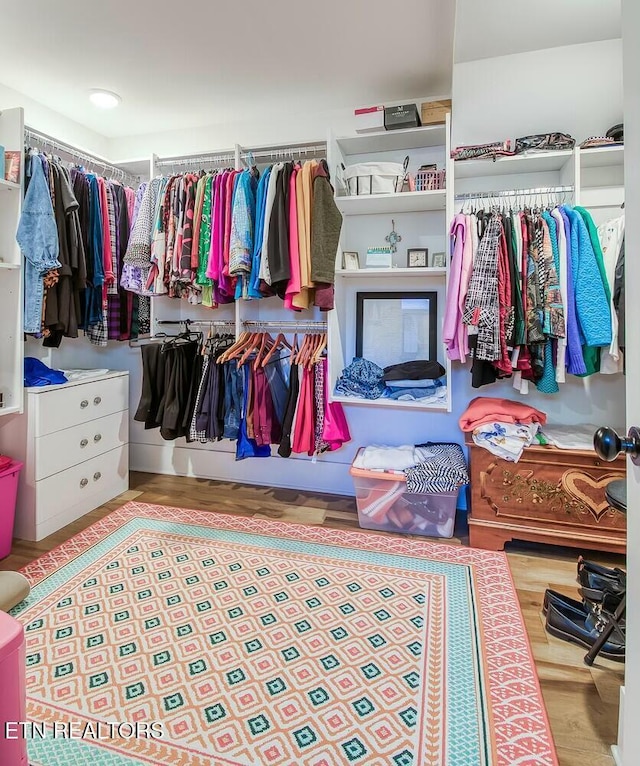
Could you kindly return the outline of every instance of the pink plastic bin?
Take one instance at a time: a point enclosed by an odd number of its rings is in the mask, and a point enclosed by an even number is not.
[[[406,479],[403,473],[382,472],[356,468],[352,464],[350,471],[354,484],[359,524],[361,528],[391,532],[449,538],[453,536],[459,490],[447,493],[423,493],[411,494],[406,492]]]
[[[6,558],[11,553],[18,485],[20,471],[24,464],[18,461],[13,461],[9,466],[0,472],[0,559]]]
[[[0,763],[4,766],[28,766],[26,742],[22,735],[22,730],[14,724],[26,720],[25,642],[23,626],[16,620],[4,612],[0,612],[0,679],[2,679],[2,693],[0,697]]]

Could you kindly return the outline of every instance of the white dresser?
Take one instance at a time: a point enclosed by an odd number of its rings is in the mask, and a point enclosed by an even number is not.
[[[128,409],[129,377],[127,372],[111,372],[104,375],[60,385],[25,389],[25,414],[14,418],[0,429],[0,451],[24,462],[19,488],[14,536],[25,540],[38,541],[127,490],[129,479],[128,444],[129,416]]]

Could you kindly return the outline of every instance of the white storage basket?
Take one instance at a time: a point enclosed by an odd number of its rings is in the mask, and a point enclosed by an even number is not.
[[[344,171],[345,186],[349,195],[356,196],[378,194],[388,194],[401,191],[408,161],[404,164],[389,162],[369,162],[355,164],[347,167]]]

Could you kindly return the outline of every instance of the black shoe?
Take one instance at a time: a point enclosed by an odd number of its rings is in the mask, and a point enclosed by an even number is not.
[[[578,582],[585,588],[597,591],[607,591],[615,593],[623,593],[626,589],[626,573],[622,570],[618,568],[613,569],[601,566],[592,562],[586,561],[580,557],[578,561],[577,568]]]
[[[546,620],[546,630],[552,635],[563,640],[575,643],[588,649],[592,647],[600,636],[600,627],[603,623],[599,620],[595,625],[590,626],[591,620],[588,620],[584,610],[581,613],[570,605],[564,605],[557,600],[549,599]],[[625,655],[624,637],[616,630],[605,644],[600,652],[601,657],[623,663]]]
[[[549,603],[558,603],[562,606],[570,607],[578,612],[588,614],[588,610],[585,609],[583,602],[576,600],[550,589],[546,589],[544,596],[542,610],[543,614],[546,615],[548,610]]]

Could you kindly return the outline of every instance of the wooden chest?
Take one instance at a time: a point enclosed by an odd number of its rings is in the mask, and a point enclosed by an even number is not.
[[[609,506],[605,498],[605,489],[610,480],[624,478],[626,473],[625,457],[621,456],[611,463],[601,461],[594,451],[562,450],[552,447],[533,446],[527,449],[518,463],[505,461],[476,445],[467,437],[470,457],[471,505],[469,518],[470,546],[500,551],[509,540],[522,540],[622,553],[626,551],[626,516]]]

